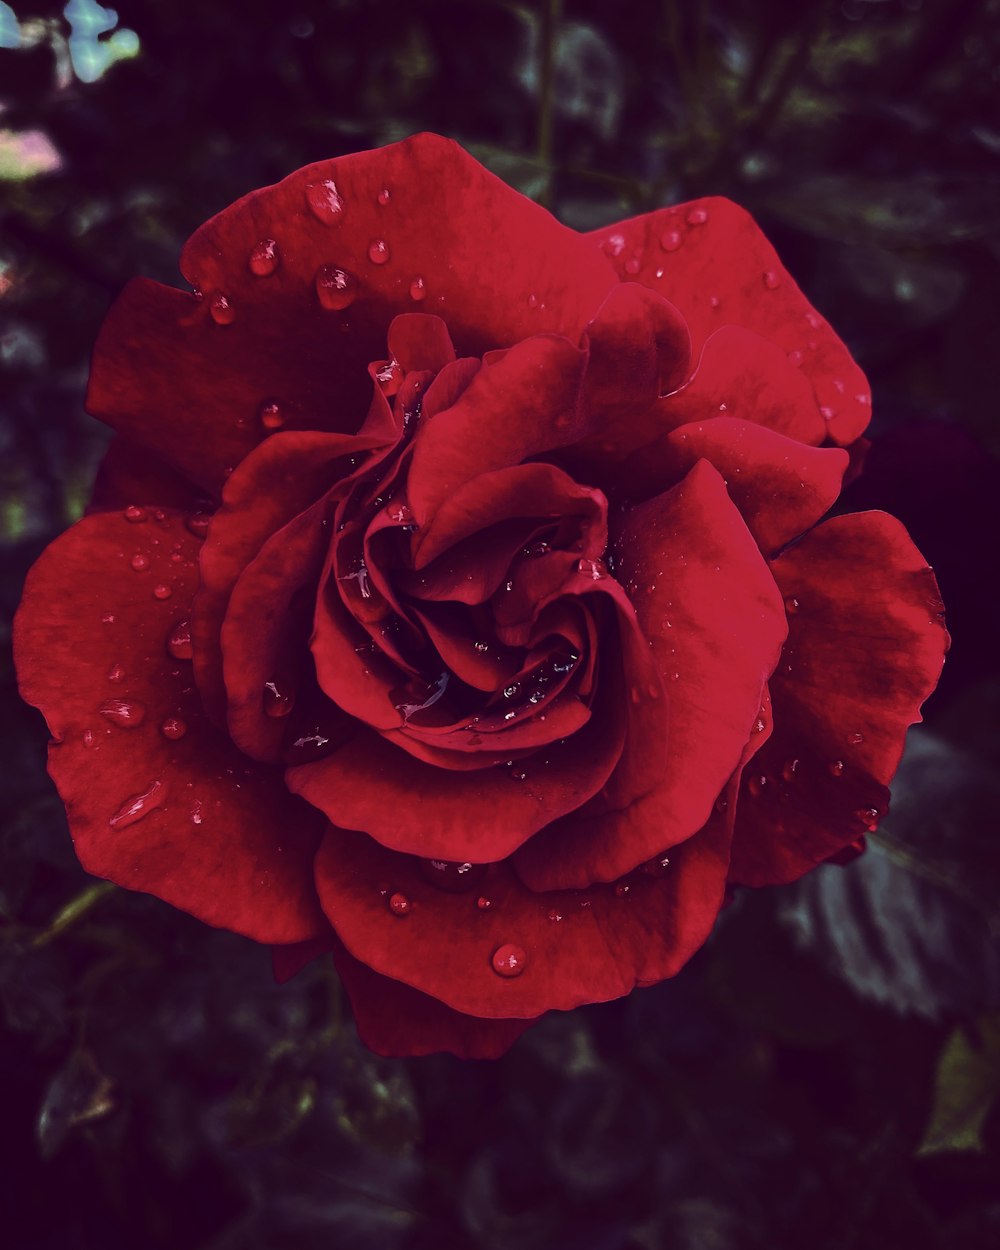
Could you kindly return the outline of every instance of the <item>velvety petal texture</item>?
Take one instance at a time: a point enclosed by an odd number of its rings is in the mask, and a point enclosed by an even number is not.
[[[907,727],[937,680],[947,642],[933,575],[898,523],[881,513],[826,518],[863,464],[870,391],[846,347],[800,291],[748,213],[723,199],[696,200],[581,236],[502,183],[449,140],[421,134],[388,147],[313,164],[223,210],[194,234],[180,259],[189,292],[138,278],[122,292],[98,337],[86,405],[115,430],[86,518],[51,545],[31,573],[16,624],[16,659],[23,696],[43,711],[53,736],[49,760],[81,861],[91,871],[272,946],[276,978],[287,980],[313,959],[332,957],[351,1000],[360,1037],[377,1053],[497,1058],[544,1013],[613,998],[675,974],[709,936],[728,888],[789,881],[823,860],[853,856],[884,813]]]

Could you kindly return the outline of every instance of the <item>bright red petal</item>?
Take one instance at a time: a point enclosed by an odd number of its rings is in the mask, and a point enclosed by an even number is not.
[[[182,644],[167,646],[178,620],[189,616],[197,575],[197,541],[185,528],[183,514],[168,512],[138,525],[110,512],[85,518],[48,548],[30,574],[16,624],[16,659],[23,696],[44,712],[53,736],[48,766],[66,806],[77,853],[86,870],[132,889],[148,891],[208,922],[266,942],[289,942],[311,937],[325,927],[312,883],[312,861],[321,825],[309,807],[286,792],[281,770],[248,761],[204,717]]]
[[[752,886],[793,880],[876,826],[887,806],[887,786],[900,760],[907,726],[919,720],[919,707],[938,682],[947,642],[935,577],[899,522],[884,513],[872,512],[839,517],[823,523],[770,565],[788,605],[790,630],[780,665],[771,682],[775,733],[753,765],[740,801],[733,852],[732,879]]]

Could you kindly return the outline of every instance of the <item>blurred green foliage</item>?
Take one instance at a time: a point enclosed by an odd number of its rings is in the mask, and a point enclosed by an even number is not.
[[[359,1046],[334,975],[325,960],[278,989],[265,950],[199,925],[155,900],[94,883],[76,866],[60,806],[44,773],[44,725],[17,701],[9,655],[3,662],[0,944],[3,1236],[16,1249],[308,1250],[314,1246],[657,1250],[981,1248],[1000,1242],[997,1000],[1000,989],[997,851],[1000,593],[982,550],[1000,531],[996,354],[1000,333],[1000,4],[995,0],[848,0],[791,7],[777,0],[552,0],[536,5],[505,0],[320,0],[192,5],[130,0],[115,14],[93,3],[16,0],[0,7],[0,584],[6,641],[22,575],[46,542],[81,513],[107,434],[81,412],[89,349],[110,298],[136,272],[174,283],[182,240],[215,210],[304,163],[429,129],[455,136],[501,176],[582,230],[696,194],[727,193],[755,213],[804,289],[845,336],[874,383],[874,450],[845,507],[884,506],[902,517],[939,573],[956,644],[924,728],[913,732],[891,815],[868,854],[847,868],[826,867],[796,887],[737,896],[709,945],[675,981],[615,1003],[548,1018],[497,1064],[378,1060]]]

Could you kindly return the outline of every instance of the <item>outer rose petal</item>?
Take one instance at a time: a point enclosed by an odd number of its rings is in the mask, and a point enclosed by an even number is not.
[[[660,879],[639,872],[619,894],[610,886],[596,886],[585,892],[530,893],[519,881],[508,863],[492,864],[471,893],[445,893],[426,880],[415,859],[388,850],[364,835],[331,827],[316,859],[317,886],[326,912],[348,950],[365,965],[428,994],[463,1014],[497,1020],[534,1018],[550,1009],[564,1009],[623,996],[638,984],[655,983],[675,974],[707,938],[723,900],[730,836],[728,816],[715,813],[705,829],[671,854],[669,869]],[[508,943],[523,949],[527,963],[521,976],[503,977],[493,970],[493,953]],[[387,901],[397,891],[411,904],[406,915],[394,915]],[[486,908],[478,906],[479,896],[490,902]]]
[[[812,384],[817,408],[829,411],[828,436],[840,445],[850,444],[864,432],[870,417],[870,390],[866,378],[830,325],[813,310],[752,218],[744,209],[722,197],[712,197],[651,213],[595,231],[589,236],[600,245],[625,281],[643,283],[675,304],[688,320],[695,359],[712,331],[726,325],[741,326],[768,339],[787,353],[800,353],[802,371]]]
[[[353,957],[338,941],[333,949],[333,961],[350,998],[357,1029],[362,1042],[377,1054],[392,1057],[406,1057],[445,1052],[467,1059],[495,1059],[503,1055],[526,1029],[537,1021],[530,1019],[484,1019],[457,1012],[435,998],[396,980],[380,975]]]
[[[934,576],[898,521],[880,512],[842,516],[823,523],[770,565],[790,607],[790,630],[782,661],[771,682],[775,733],[752,767],[756,783],[741,797],[734,840],[732,878],[747,885],[760,885],[792,881],[875,826],[887,803],[887,786],[900,760],[906,727],[919,720],[919,708],[938,681],[948,640],[941,618],[941,605]]]
[[[196,511],[207,503],[205,495],[187,478],[141,445],[117,434],[112,440],[98,470],[88,512],[122,509],[141,501],[145,504]]]
[[[620,556],[619,576],[629,590],[640,628],[652,644],[668,703],[668,732],[662,743],[640,742],[640,750],[660,752],[660,784],[620,810],[576,811],[532,839],[516,854],[517,871],[532,889],[565,888],[612,880],[662,849],[688,838],[708,820],[712,805],[739,762],[759,713],[765,684],[776,663],[787,630],[782,602],[767,566],[726,491],[718,472],[701,461],[677,488],[626,513],[614,545]]]
[[[279,769],[252,765],[206,720],[193,690],[189,662],[171,657],[165,644],[174,622],[188,614],[196,580],[197,544],[177,512],[133,526],[118,513],[86,517],[47,549],[30,574],[16,624],[16,657],[23,696],[44,712],[53,736],[49,768],[66,805],[77,852],[86,870],[134,889],[146,890],[201,919],[265,942],[291,942],[311,937],[325,928],[312,883],[312,860],[320,830],[315,813],[286,792]],[[133,555],[148,563],[138,571],[130,565]],[[170,738],[160,730],[173,717]]]
[[[369,361],[382,358],[388,326],[397,313],[419,311],[442,315],[461,354],[477,354],[548,330],[576,337],[615,281],[614,272],[589,243],[492,175],[450,140],[420,134],[400,143],[307,166],[277,184],[244,197],[198,229],[184,250],[181,267],[188,281],[205,293],[202,299],[142,279],[132,283],[111,310],[96,347],[87,410],[157,451],[212,491],[263,436],[257,418],[262,403],[277,401],[293,427],[355,432],[367,409]],[[357,282],[356,297],[344,311],[328,310],[317,299],[317,273],[324,265],[348,272]],[[273,243],[275,266],[261,277],[249,265],[256,247]]]

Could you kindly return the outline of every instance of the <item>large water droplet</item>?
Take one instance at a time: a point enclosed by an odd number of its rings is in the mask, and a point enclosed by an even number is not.
[[[491,958],[491,966],[498,975],[508,978],[512,978],[522,974],[526,966],[527,958],[525,951],[521,947],[507,942],[496,949]]]
[[[332,311],[342,311],[354,303],[358,294],[358,281],[351,273],[334,265],[323,265],[317,272],[315,278],[315,287],[320,304],[326,309]]]
[[[167,651],[173,658],[181,660],[191,660],[193,655],[193,648],[190,621],[186,619],[181,619],[174,624],[167,635],[166,644]]]
[[[123,514],[125,520],[134,524],[144,522],[148,520],[148,514],[145,508],[135,505],[130,505],[124,509]]]
[[[265,683],[263,693],[263,708],[265,715],[273,719],[280,719],[286,717],[292,710],[295,700],[294,693],[281,691],[274,680]]]
[[[210,302],[210,314],[214,322],[221,326],[227,326],[235,320],[236,312],[231,302],[225,294],[217,293]]]
[[[109,825],[116,829],[124,829],[137,822],[164,803],[167,797],[167,788],[164,782],[156,780],[145,791],[126,800],[120,808],[109,819]]]
[[[390,258],[390,250],[388,244],[384,239],[379,238],[371,241],[368,248],[368,255],[369,259],[372,263],[380,266],[386,264]]]
[[[461,893],[471,891],[479,886],[486,874],[488,867],[484,864],[474,864],[470,862],[459,862],[436,859],[420,859],[419,864],[423,876],[436,888],[448,893]]]
[[[679,231],[673,230],[667,230],[660,237],[660,245],[663,250],[667,252],[674,252],[680,248],[682,241],[682,237]]]
[[[137,553],[131,557],[130,564],[133,570],[139,572],[148,570],[150,562],[147,556],[141,553]]]
[[[278,266],[280,257],[277,244],[274,239],[268,238],[258,242],[250,254],[248,262],[250,271],[256,276],[263,277],[273,274]]]
[[[388,900],[388,905],[390,910],[394,915],[402,917],[408,914],[411,910],[411,903],[408,897],[404,894],[398,891],[391,894]]]
[[[161,733],[168,739],[173,741],[181,739],[186,735],[188,728],[186,722],[177,717],[169,717],[161,723]]]
[[[99,713],[112,723],[121,728],[126,729],[136,728],[143,723],[146,713],[146,708],[144,704],[136,700],[113,699],[102,703],[98,709]]]
[[[305,189],[306,198],[309,209],[318,221],[325,225],[334,225],[339,221],[344,210],[344,200],[332,178],[308,184]]]

